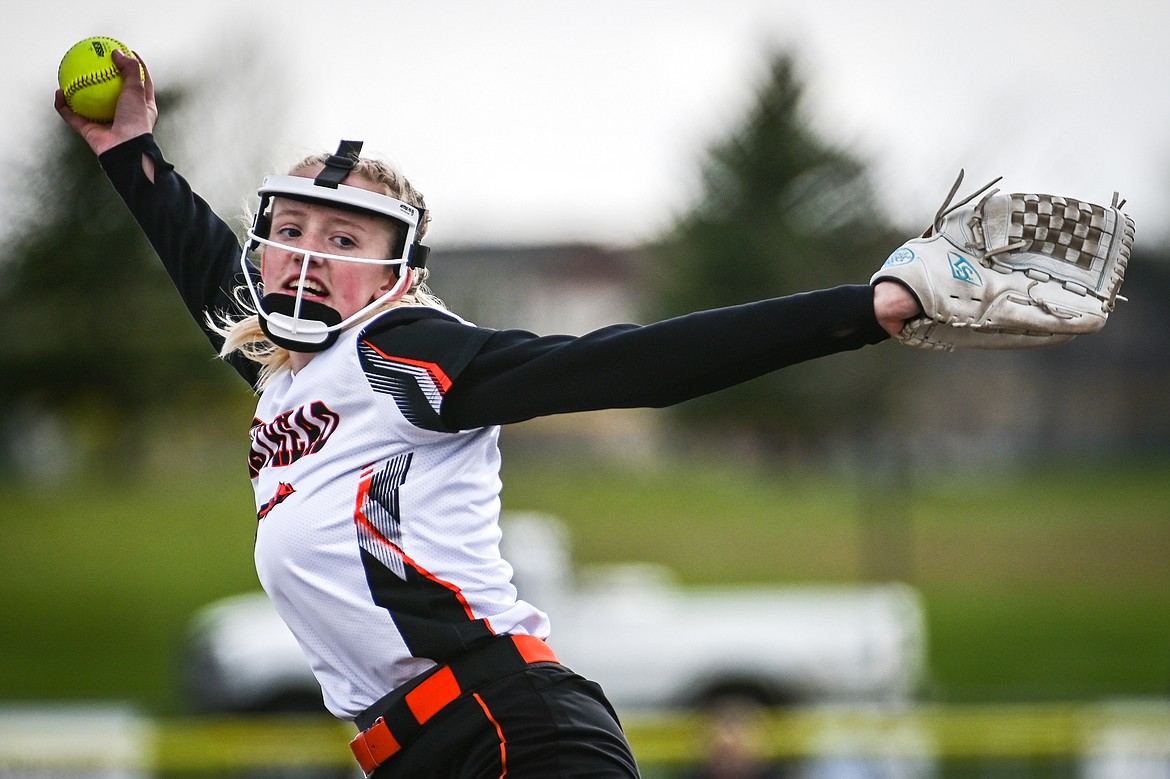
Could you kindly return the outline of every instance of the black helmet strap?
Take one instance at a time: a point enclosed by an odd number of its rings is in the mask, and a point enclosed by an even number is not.
[[[314,185],[336,189],[352,171],[358,160],[364,142],[358,141],[341,140],[339,144],[337,151],[326,160],[323,169],[314,180]]]

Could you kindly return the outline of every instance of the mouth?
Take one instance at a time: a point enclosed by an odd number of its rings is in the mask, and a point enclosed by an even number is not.
[[[310,299],[319,301],[329,296],[328,290],[318,282],[310,279],[305,279],[303,283],[296,278],[284,286],[283,291],[289,294],[294,295],[302,292],[303,299]]]

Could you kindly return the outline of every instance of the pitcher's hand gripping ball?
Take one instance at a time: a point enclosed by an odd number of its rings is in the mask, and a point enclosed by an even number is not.
[[[1108,208],[1067,197],[1036,194],[1004,194],[992,188],[999,178],[955,205],[950,204],[963,178],[962,170],[929,229],[897,249],[871,279],[871,283],[888,279],[902,282],[917,298],[924,312],[908,322],[897,337],[902,343],[922,348],[951,351],[957,348],[1006,349],[1056,345],[1102,329],[1118,298],[1135,236],[1134,222],[1122,212],[1116,193]],[[981,195],[976,205],[967,205]]]
[[[58,80],[67,105],[77,114],[94,121],[109,122],[113,120],[118,99],[123,87],[123,79],[111,56],[113,50],[118,49],[130,55],[130,49],[112,37],[89,37],[77,43],[66,52],[59,66]]]

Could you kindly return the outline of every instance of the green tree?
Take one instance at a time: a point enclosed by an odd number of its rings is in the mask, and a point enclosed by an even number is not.
[[[233,380],[228,371],[208,368],[215,354],[182,305],[160,264],[91,152],[54,114],[37,154],[22,173],[26,202],[37,204],[26,210],[0,254],[0,327],[0,359],[6,367],[0,395],[11,421],[23,412],[63,419],[78,434],[75,443],[103,460],[133,457],[150,422],[218,403]],[[159,93],[159,103],[164,115],[177,109],[183,98],[182,89]]]
[[[701,165],[700,193],[693,207],[681,217],[658,245],[657,313],[668,315],[849,283],[865,282],[902,238],[895,236],[876,205],[863,163],[818,137],[802,114],[802,90],[792,58],[781,53],[772,58],[754,102],[737,128],[709,149]],[[838,433],[871,423],[897,359],[883,348],[880,357],[865,351],[822,359],[782,371],[679,407],[681,419],[696,428],[742,434],[773,445],[808,444],[808,432]]]

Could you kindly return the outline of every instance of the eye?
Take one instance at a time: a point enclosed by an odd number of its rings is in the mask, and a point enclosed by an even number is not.
[[[351,249],[356,248],[358,244],[350,237],[343,235],[338,235],[333,237],[333,241],[339,248],[346,249]]]
[[[300,237],[302,233],[298,228],[290,226],[286,226],[277,230],[277,235],[286,239],[295,239]]]

